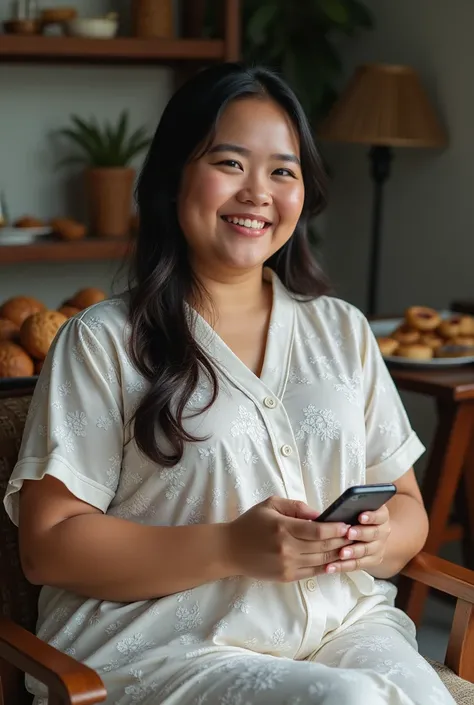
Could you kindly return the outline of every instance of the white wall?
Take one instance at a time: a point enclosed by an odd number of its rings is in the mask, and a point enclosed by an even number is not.
[[[133,67],[25,65],[0,64],[0,188],[5,190],[11,217],[16,218],[27,213],[45,219],[63,215],[86,218],[81,176],[76,170],[56,168],[58,161],[64,153],[54,132],[68,123],[70,114],[114,120],[122,108],[128,108],[133,127],[145,124],[153,132],[172,89],[172,72],[165,68]],[[78,288],[89,285],[108,288],[118,266],[116,262],[45,263],[2,266],[0,249],[0,301],[10,296],[22,293],[40,296],[48,306],[54,306]],[[81,15],[97,14],[122,5],[104,0],[76,0],[75,4]],[[0,21],[9,16],[8,3],[0,1]],[[48,0],[48,6],[65,4]]]

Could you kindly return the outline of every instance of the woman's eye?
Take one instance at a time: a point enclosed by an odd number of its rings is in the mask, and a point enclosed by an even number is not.
[[[274,175],[275,174],[279,176],[289,176],[293,178],[296,178],[294,174],[290,170],[283,168],[279,168],[274,171]]]
[[[242,169],[241,165],[238,161],[229,159],[230,160],[226,160],[219,162],[219,165],[229,166],[229,167]]]

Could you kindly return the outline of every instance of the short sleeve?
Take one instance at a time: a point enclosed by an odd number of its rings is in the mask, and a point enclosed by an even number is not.
[[[365,404],[366,450],[366,478],[368,483],[393,482],[410,469],[418,458],[422,455],[425,449],[412,428],[399,394],[380,352],[377,342],[365,317],[360,314],[360,350],[362,366],[362,381]]]
[[[59,479],[77,498],[105,512],[115,495],[119,477],[116,469],[121,467],[123,448],[123,415],[119,377],[111,358],[90,328],[79,318],[72,318],[64,325],[53,343],[36,386],[26,424],[18,461],[11,476],[4,499],[5,509],[14,523],[19,524],[19,492],[25,480],[40,480],[47,474]]]

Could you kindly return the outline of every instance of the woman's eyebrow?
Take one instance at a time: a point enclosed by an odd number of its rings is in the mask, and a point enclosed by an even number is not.
[[[212,154],[224,152],[233,152],[247,157],[251,155],[251,150],[242,146],[230,143],[222,143],[214,145],[207,153]],[[300,166],[300,159],[294,154],[276,153],[271,155],[272,159],[294,163]]]

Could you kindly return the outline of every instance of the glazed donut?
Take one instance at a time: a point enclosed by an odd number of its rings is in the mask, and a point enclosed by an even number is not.
[[[398,341],[394,340],[393,338],[385,337],[381,337],[376,339],[380,350],[383,356],[389,356],[394,355],[399,345]]]
[[[421,335],[420,338],[420,343],[429,347],[434,350],[438,349],[440,347],[444,344],[444,340],[438,336],[434,333],[429,332]]]
[[[440,335],[444,338],[454,338],[460,335],[461,316],[456,316],[451,318],[443,320],[438,327],[438,331]]]
[[[418,342],[420,337],[419,331],[415,330],[406,324],[402,324],[400,327],[395,330],[391,337],[398,341],[402,345],[410,345]]]
[[[460,336],[474,336],[474,317],[467,315],[461,315],[460,318]]]
[[[427,360],[432,359],[433,355],[433,349],[427,345],[425,345],[418,343],[413,343],[415,344],[400,345],[396,352],[396,356],[416,360]]]
[[[420,331],[431,331],[437,328],[441,320],[440,316],[437,311],[431,308],[419,306],[412,306],[405,311],[405,320],[410,327]]]

